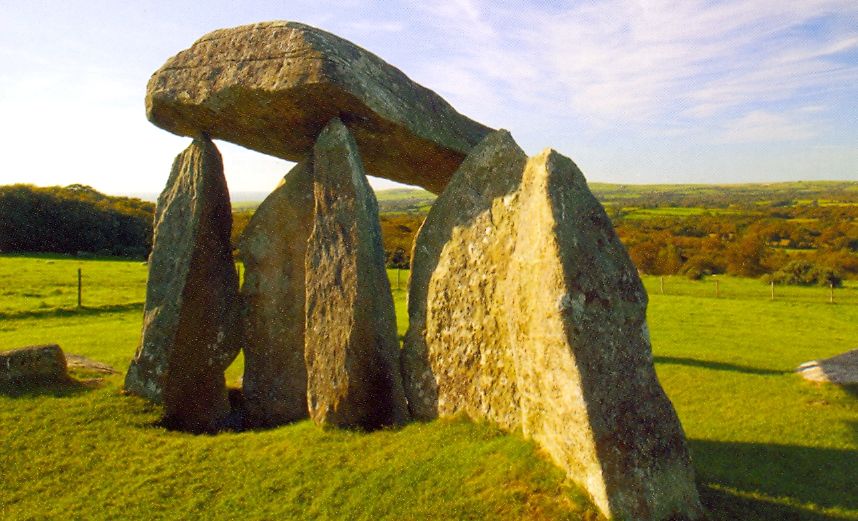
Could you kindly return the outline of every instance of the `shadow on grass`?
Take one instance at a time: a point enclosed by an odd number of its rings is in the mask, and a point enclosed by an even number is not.
[[[34,318],[57,317],[88,316],[109,313],[115,313],[140,309],[142,313],[144,302],[134,302],[122,304],[74,308],[55,308],[23,311],[8,313],[0,313],[0,319],[19,319]]]
[[[842,385],[840,386],[845,392],[853,397],[858,398],[858,384],[850,384],[848,385]]]
[[[798,504],[812,504],[822,508],[858,511],[858,483],[855,479],[855,472],[858,467],[858,451],[755,443],[729,442],[718,442],[707,440],[688,440],[691,450],[704,504],[711,514],[712,519],[786,519],[819,520],[833,518],[804,509]]]
[[[764,500],[744,497],[708,485],[704,484],[698,486],[701,500],[708,515],[707,520],[761,520],[784,521],[830,521],[841,518],[831,516],[821,513],[817,513]]]
[[[661,356],[654,356],[654,363],[673,364],[715,370],[738,372],[738,373],[758,375],[780,375],[787,373],[782,371],[758,368],[720,362],[693,359],[692,358]]]
[[[101,385],[102,380],[98,378],[84,380],[80,380],[70,377],[68,379],[60,381],[44,382],[36,382],[26,385],[4,384],[0,384],[0,395],[18,399],[19,398],[49,397],[62,398],[76,396],[96,389]]]

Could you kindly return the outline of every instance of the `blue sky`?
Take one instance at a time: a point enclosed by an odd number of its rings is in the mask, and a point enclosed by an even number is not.
[[[642,2],[633,0],[509,2],[461,0],[447,2],[271,1],[146,2],[2,0],[0,14],[0,183],[27,182],[39,185],[83,183],[109,193],[161,191],[173,158],[189,141],[156,128],[145,120],[144,97],[147,78],[168,58],[210,30],[270,19],[296,20],[328,30],[369,49],[451,102],[459,111],[490,126],[507,128],[530,155],[550,146],[574,159],[590,181],[625,183],[719,183],[858,178],[858,4],[855,0]],[[290,164],[220,142],[232,191],[267,191],[273,188]]]

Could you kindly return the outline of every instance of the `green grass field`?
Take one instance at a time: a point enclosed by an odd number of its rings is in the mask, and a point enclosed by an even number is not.
[[[122,374],[95,381],[95,374],[75,373],[86,384],[64,389],[35,389],[21,395],[0,395],[0,519],[111,518],[160,519],[594,519],[593,509],[578,490],[528,442],[487,425],[460,420],[413,424],[399,430],[365,434],[317,428],[307,421],[267,431],[198,436],[166,431],[156,426],[159,411],[140,399],[120,395]],[[676,407],[689,440],[701,495],[713,519],[858,519],[858,389],[806,383],[792,372],[799,363],[858,347],[858,287],[837,290],[833,306],[823,288],[777,288],[775,301],[770,301],[769,287],[754,280],[720,278],[718,299],[714,296],[714,280],[694,281],[667,276],[663,295],[658,277],[644,278],[651,296],[649,316],[656,366],[661,382]],[[67,352],[84,355],[125,371],[140,334],[146,267],[139,262],[0,255],[0,350],[53,341]],[[404,333],[406,272],[402,272],[397,290],[396,271],[390,271],[400,329]],[[76,310],[78,267],[83,272],[83,310]],[[227,373],[233,385],[241,373],[240,358]]]
[[[683,217],[707,215],[726,215],[740,213],[737,211],[728,209],[693,207],[664,207],[652,208],[622,207],[623,218],[627,219],[642,220],[658,217]]]

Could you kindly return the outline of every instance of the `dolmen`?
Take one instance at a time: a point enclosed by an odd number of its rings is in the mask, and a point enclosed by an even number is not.
[[[329,33],[296,22],[268,22],[211,32],[171,59],[151,77],[145,98],[148,120],[164,129],[194,140],[177,158],[157,206],[141,342],[126,377],[126,391],[163,404],[165,426],[197,433],[214,433],[239,421],[244,428],[272,427],[308,418],[320,425],[369,430],[459,415],[487,421],[534,440],[584,490],[607,518],[651,520],[699,519],[703,515],[682,427],[656,376],[646,321],[647,296],[636,270],[582,174],[572,160],[551,149],[529,158],[506,130],[493,130],[460,114],[443,99],[371,53]],[[409,330],[400,349],[392,298],[384,263],[377,204],[367,174],[419,186],[439,194],[414,242],[408,301]],[[298,163],[257,210],[240,239],[237,252],[246,269],[240,288],[232,251],[230,203],[222,163],[212,139],[221,139]],[[241,350],[246,360],[240,400],[230,400],[223,373]]]

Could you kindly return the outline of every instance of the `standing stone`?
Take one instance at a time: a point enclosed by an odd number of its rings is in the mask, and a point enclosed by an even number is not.
[[[699,518],[702,514],[682,427],[655,374],[646,317],[647,296],[634,266],[613,230],[607,214],[589,190],[584,176],[571,160],[550,149],[529,160],[522,181],[515,224],[518,234],[509,272],[507,317],[515,349],[524,434],[536,440],[572,477],[581,481],[608,518],[659,520]]]
[[[435,204],[415,241],[409,302],[410,326],[403,355],[404,377],[413,414],[421,419],[462,413],[490,420],[535,439],[569,476],[587,490],[595,503],[608,518],[649,520],[696,519],[702,514],[680,422],[655,376],[645,317],[647,297],[636,271],[602,208],[587,188],[586,181],[573,162],[550,149],[527,161],[508,135],[498,131],[474,149]]]
[[[153,247],[149,260],[149,273],[141,344],[126,376],[125,387],[128,392],[165,404],[165,424],[172,428],[196,432],[210,432],[218,429],[226,419],[229,409],[223,373],[238,353],[236,310],[238,282],[230,247],[231,207],[220,154],[208,137],[198,137],[175,161],[168,182],[157,203]]]
[[[408,301],[409,323],[403,353],[403,379],[412,417],[425,420],[465,412],[474,418],[486,418],[508,429],[513,429],[520,424],[514,366],[506,322],[502,291],[507,266],[514,244],[513,228],[496,225],[510,222],[511,205],[515,198],[527,157],[505,129],[491,134],[472,150],[442,195],[434,203],[419,232],[413,249]]]
[[[245,267],[244,283],[241,290],[245,364],[243,383],[245,422],[251,426],[274,426],[307,417],[307,376],[304,355],[305,293],[305,256],[308,238],[311,232],[314,207],[312,161],[308,159],[295,166],[276,189],[261,204],[246,228],[239,245],[240,255]]]
[[[359,147],[367,173],[440,192],[470,149],[492,130],[460,114],[436,93],[418,84],[374,54],[328,32],[296,22],[272,21],[214,31],[201,37],[191,47],[177,54],[152,75],[147,88],[146,105],[148,119],[160,127],[180,135],[193,135],[201,129],[216,139],[228,140],[248,148],[297,162],[311,154],[316,137],[332,118],[339,117],[348,125]]]
[[[366,179],[360,157],[351,134],[338,119],[333,119],[319,135],[313,152],[315,206],[313,230],[308,243],[306,261],[306,324],[305,353],[308,376],[308,402],[310,414],[316,423],[367,429],[406,422],[408,415],[401,379],[394,307],[385,267],[376,198]]]

